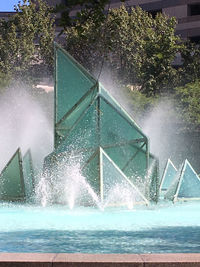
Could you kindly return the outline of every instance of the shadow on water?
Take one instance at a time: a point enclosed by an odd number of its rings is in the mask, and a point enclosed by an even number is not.
[[[200,253],[200,227],[166,227],[164,228],[156,228],[143,231],[73,231],[41,230],[27,231],[5,232],[0,232],[0,252],[29,252],[52,253],[133,253]]]

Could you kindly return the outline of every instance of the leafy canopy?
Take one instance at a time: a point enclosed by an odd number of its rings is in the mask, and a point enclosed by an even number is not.
[[[51,70],[53,61],[53,51],[54,29],[53,22],[54,24],[50,8],[41,0],[37,0],[35,1],[29,0],[29,5],[27,5],[27,0],[23,0],[23,2],[18,4],[15,8],[16,14],[11,17],[7,20],[0,20],[0,66],[1,72],[13,76],[20,78],[27,76],[37,75],[41,73],[42,65],[47,70]]]
[[[58,11],[61,15],[61,17],[58,24],[66,29],[66,27],[71,26],[78,26],[79,24],[78,30],[81,30],[81,25],[87,21],[87,20],[92,18],[95,22],[97,24],[98,24],[105,20],[106,16],[105,13],[106,7],[109,7],[111,1],[109,0],[63,0],[61,4],[57,4],[55,10],[53,10],[57,13]],[[122,3],[125,0],[121,0]],[[76,23],[79,22],[78,24]]]
[[[176,90],[176,95],[178,108],[181,112],[183,119],[191,126],[190,130],[194,127],[198,127],[196,128],[200,129],[200,80],[196,80],[195,82],[189,83],[184,86],[178,87],[174,90]]]
[[[110,69],[118,79],[122,80],[126,84],[137,84],[146,95],[154,95],[169,87],[171,87],[176,78],[176,70],[173,68],[172,63],[181,46],[179,37],[175,35],[175,30],[176,22],[175,18],[170,18],[162,14],[158,14],[155,19],[150,15],[139,7],[128,10],[123,5],[119,8],[115,9],[110,9],[106,19],[99,24],[91,17],[83,25],[77,22],[76,26],[69,27],[65,30],[66,36],[66,48],[75,58],[91,71],[100,72],[102,63]],[[81,31],[77,30],[81,25]]]

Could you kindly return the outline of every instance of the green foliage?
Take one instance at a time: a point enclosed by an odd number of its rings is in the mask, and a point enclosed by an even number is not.
[[[25,78],[25,76],[34,76],[35,73],[41,73],[42,68],[48,69],[52,69],[53,57],[53,49],[54,29],[53,25],[54,21],[51,14],[50,9],[42,0],[33,1],[29,0],[29,5],[27,5],[27,1],[23,0],[23,4],[19,3],[15,8],[16,14],[8,19],[8,21],[4,20],[0,20],[0,64],[1,72],[19,78]]]
[[[175,88],[177,102],[178,104],[178,108],[183,118],[188,124],[190,126],[190,130],[194,127],[196,127],[200,129],[200,80],[196,80],[195,82],[189,83],[184,86]]]
[[[180,52],[182,53],[180,53],[182,60],[182,65],[179,69],[179,73],[181,84],[183,85],[190,82],[194,82],[198,79],[200,78],[200,63],[199,65],[200,59],[200,46],[193,43],[189,41],[187,41],[184,45]]]
[[[148,29],[147,35],[144,39],[143,51],[141,55],[142,64],[140,68],[139,73],[140,81],[144,83],[142,84],[143,90],[146,94],[153,94],[157,93],[166,92],[168,88],[173,88],[176,82],[176,78],[177,72],[175,68],[173,68],[172,63],[175,59],[177,52],[183,47],[180,43],[180,39],[175,35],[175,30],[176,22],[175,18],[169,18],[159,13],[153,21],[153,27]]]
[[[106,16],[105,15],[105,11],[106,5],[109,6],[110,4],[110,0],[65,0],[60,4],[56,5],[55,12],[59,12],[61,13],[61,17],[59,22],[60,26],[64,27],[66,29],[67,26],[73,26],[77,27],[77,30],[82,31],[82,24],[84,24],[87,20],[92,18],[96,25],[100,24],[101,22],[105,20]],[[73,16],[70,16],[70,12],[73,12]]]
[[[89,18],[85,23],[81,25],[81,32],[77,30],[79,23],[75,26],[66,29],[67,40],[66,41],[66,48],[75,58],[91,71],[95,70],[100,73],[102,63],[111,69],[111,70],[124,84],[136,84],[140,86],[142,92],[149,96],[154,95],[169,87],[172,87],[176,77],[176,71],[171,64],[180,48],[180,41],[179,37],[175,36],[175,32],[176,20],[159,13],[154,20],[150,15],[139,7],[132,8],[130,12],[123,6],[117,9],[111,9],[106,19],[97,25],[93,18]]]

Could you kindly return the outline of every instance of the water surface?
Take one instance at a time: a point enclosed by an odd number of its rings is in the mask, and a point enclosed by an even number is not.
[[[148,207],[138,207],[132,210],[113,208],[109,208],[103,211],[93,208],[77,208],[70,210],[65,206],[58,206],[44,207],[29,205],[17,205],[5,203],[0,203],[0,252],[26,252],[57,253],[200,253],[200,203],[195,202],[193,203],[161,204]]]

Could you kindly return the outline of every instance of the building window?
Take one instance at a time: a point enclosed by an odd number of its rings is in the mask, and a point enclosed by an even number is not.
[[[189,38],[191,42],[195,43],[196,44],[200,44],[200,35],[198,36],[194,36]]]
[[[148,13],[151,14],[154,19],[155,19],[155,18],[158,13],[162,13],[162,9],[159,9],[155,10],[149,10]]]
[[[192,5],[188,5],[188,16],[191,16],[200,15],[200,4],[190,4]]]

